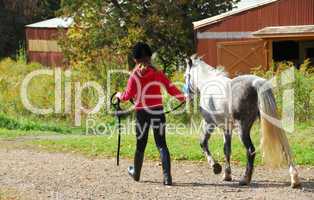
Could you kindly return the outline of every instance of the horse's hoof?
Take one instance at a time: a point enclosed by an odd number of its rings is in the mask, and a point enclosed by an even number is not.
[[[248,186],[250,184],[248,182],[244,180],[240,180],[239,182],[239,186]]]
[[[242,177],[240,181],[239,182],[239,186],[248,186],[250,183],[250,179],[249,181],[248,177]]]
[[[297,173],[298,172],[294,173],[293,173],[291,177],[291,186],[293,189],[300,188],[301,187],[301,183]]]
[[[291,183],[291,188],[296,189],[301,188],[301,183]]]
[[[214,174],[220,174],[222,172],[222,168],[220,164],[216,163],[213,165],[213,170]]]
[[[232,178],[230,174],[227,175],[226,173],[223,178],[223,181],[229,182],[232,181]]]

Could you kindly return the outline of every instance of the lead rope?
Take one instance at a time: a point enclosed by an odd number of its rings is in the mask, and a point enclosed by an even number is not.
[[[167,111],[165,111],[162,113],[160,114],[166,114],[166,115],[176,111],[177,110],[181,107],[187,102],[185,101],[184,101],[179,104],[179,105],[172,109]],[[131,104],[135,105],[134,101],[133,100],[132,98],[131,101],[130,99]]]
[[[115,116],[117,117],[118,121],[118,135],[117,148],[116,163],[118,167],[119,165],[120,150],[121,142],[121,117],[123,113],[122,114],[122,110],[120,104],[120,99],[116,98],[115,97],[116,93],[115,93],[111,96],[111,100],[110,102],[113,107],[114,107],[115,111]],[[113,100],[116,99],[116,102]]]

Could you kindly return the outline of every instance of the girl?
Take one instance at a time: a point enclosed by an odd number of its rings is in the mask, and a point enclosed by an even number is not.
[[[135,98],[136,122],[136,133],[137,139],[136,146],[136,150],[134,158],[134,166],[129,166],[128,171],[129,175],[136,181],[139,181],[141,169],[143,161],[145,148],[147,143],[149,127],[152,126],[155,142],[160,154],[164,178],[163,185],[172,185],[170,157],[166,142],[165,131],[165,124],[166,122],[162,103],[161,86],[165,87],[169,94],[175,97],[181,102],[185,101],[185,97],[171,82],[165,75],[164,73],[155,69],[151,64],[151,60],[152,52],[149,46],[145,43],[139,42],[133,47],[133,58],[136,66],[129,79],[125,92],[121,93],[117,93],[116,97],[122,101],[126,101]]]

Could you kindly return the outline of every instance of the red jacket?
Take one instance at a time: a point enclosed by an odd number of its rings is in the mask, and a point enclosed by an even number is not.
[[[143,70],[136,68],[132,73],[128,81],[126,90],[122,94],[120,99],[123,101],[127,101],[131,99],[135,98],[135,109],[138,110],[145,108],[162,107],[162,103],[161,86],[165,88],[170,95],[175,97],[181,102],[185,101],[185,97],[175,85],[173,85],[163,72],[159,71],[151,67],[147,67],[147,68]]]

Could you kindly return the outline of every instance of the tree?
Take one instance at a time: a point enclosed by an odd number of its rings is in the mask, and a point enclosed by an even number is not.
[[[25,34],[24,27],[27,24],[54,17],[56,11],[60,8],[61,0],[0,0],[0,57],[10,56],[16,53],[17,48],[19,48],[19,44],[23,42],[25,38]]]
[[[75,25],[68,35],[68,42],[66,54],[70,59],[80,61],[82,54],[87,60],[91,54],[98,55],[102,55],[98,53],[104,49],[110,50],[111,54],[117,54],[128,55],[130,51],[130,47],[137,41],[145,41],[149,43],[157,53],[157,59],[166,72],[174,69],[174,66],[178,66],[185,57],[192,54],[195,50],[194,43],[194,35],[192,22],[222,13],[232,9],[239,0],[175,0],[93,0],[63,0],[62,9],[64,15],[70,16],[74,17]],[[93,62],[98,59],[92,58]]]

